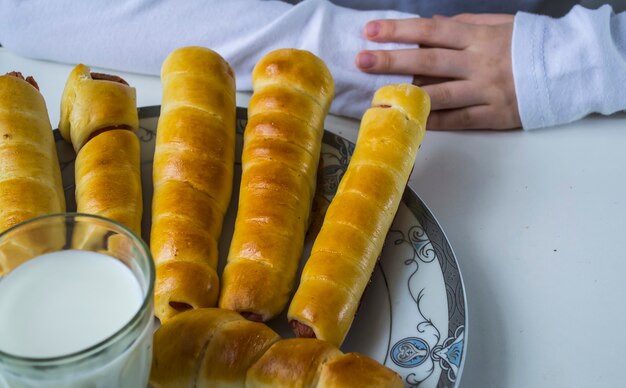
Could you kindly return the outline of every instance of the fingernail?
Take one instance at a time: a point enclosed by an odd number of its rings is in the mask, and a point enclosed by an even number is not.
[[[376,63],[376,56],[372,54],[367,52],[363,52],[358,55],[357,59],[357,63],[360,68],[364,69],[368,69],[373,67]]]
[[[371,38],[376,37],[379,33],[381,29],[380,23],[376,22],[370,22],[366,25],[365,30],[366,36]]]

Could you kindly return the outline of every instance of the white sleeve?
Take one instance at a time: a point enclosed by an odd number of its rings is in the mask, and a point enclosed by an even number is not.
[[[524,129],[540,128],[571,122],[592,113],[610,114],[626,109],[626,93],[623,88],[626,83],[626,12],[615,15],[609,5],[592,10],[577,5],[565,16],[559,19],[519,12],[515,17],[512,46],[513,73],[520,116]]]
[[[335,80],[336,96],[330,112],[358,118],[369,106],[374,91],[383,84],[411,82],[411,76],[381,75],[367,75],[355,67],[355,58],[358,51],[365,49],[394,49],[406,47],[398,44],[381,44],[369,42],[361,36],[366,21],[382,18],[406,18],[414,15],[392,11],[358,11],[336,6],[326,0],[307,0],[293,6],[279,1],[236,0],[196,0],[174,1],[134,0],[119,1],[97,0],[82,1],[68,0],[0,0],[0,43],[9,50],[25,56],[72,64],[80,62],[93,66],[146,74],[159,74],[161,63],[173,49],[187,45],[201,45],[217,51],[231,63],[237,75],[237,89],[243,91],[251,91],[251,72],[254,65],[261,57],[273,49],[291,47],[309,50],[325,60]]]

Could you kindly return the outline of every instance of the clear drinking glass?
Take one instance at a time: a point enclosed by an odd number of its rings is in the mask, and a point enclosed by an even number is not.
[[[85,349],[64,355],[46,358],[33,358],[17,356],[0,351],[0,387],[145,387],[148,381],[151,362],[153,326],[153,294],[155,271],[151,255],[144,242],[125,227],[112,221],[98,216],[66,213],[42,216],[22,223],[0,234],[0,283],[5,276],[30,260],[44,254],[68,250],[80,250],[82,256],[88,252],[95,252],[107,255],[124,264],[132,273],[141,291],[141,305],[133,317],[114,334]],[[45,323],[46,317],[42,315],[41,320]]]

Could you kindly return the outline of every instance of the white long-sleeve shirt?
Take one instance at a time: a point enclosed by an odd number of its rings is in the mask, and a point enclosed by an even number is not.
[[[610,6],[605,5],[596,10],[575,6],[565,17],[558,19],[519,12],[515,18],[512,47],[513,72],[520,116],[524,129],[541,128],[571,122],[594,112],[605,114],[610,114],[626,109],[626,12],[615,15]]]
[[[395,75],[369,75],[358,70],[354,63],[357,52],[366,49],[393,49],[411,47],[406,45],[368,42],[362,35],[363,26],[372,19],[415,17],[414,14],[391,10],[357,10],[338,6],[326,0],[305,0],[292,4],[276,1],[241,0],[219,1],[187,0],[183,2],[143,0],[109,1],[38,0],[0,0],[0,44],[21,55],[68,63],[85,63],[89,65],[133,72],[157,75],[163,60],[175,48],[192,44],[210,47],[226,58],[235,70],[238,90],[252,91],[251,72],[254,65],[263,55],[276,48],[293,47],[309,50],[325,60],[335,80],[336,95],[330,112],[358,118],[367,108],[375,90],[386,83],[411,83],[411,76]],[[516,14],[512,46],[513,71],[520,114],[524,128],[544,127],[572,121],[594,112],[609,114],[626,108],[626,94],[618,90],[626,76],[626,13],[614,15],[609,7],[591,10],[576,6],[565,18],[557,19],[523,13]],[[532,11],[541,9],[542,0],[517,0],[519,8]],[[429,2],[395,1],[397,8],[415,10],[410,4],[425,4]],[[449,13],[483,9],[461,8],[457,1]],[[344,0],[339,3],[364,6],[363,2]],[[375,7],[376,1],[369,1],[367,6]]]

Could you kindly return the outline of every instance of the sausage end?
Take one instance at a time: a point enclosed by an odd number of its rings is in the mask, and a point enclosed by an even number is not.
[[[296,320],[293,320],[289,323],[293,331],[297,337],[302,338],[316,338],[316,336],[312,328]]]

